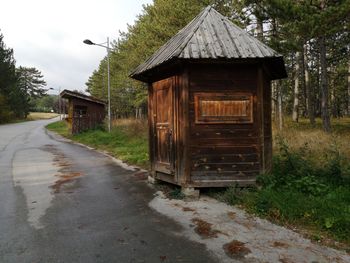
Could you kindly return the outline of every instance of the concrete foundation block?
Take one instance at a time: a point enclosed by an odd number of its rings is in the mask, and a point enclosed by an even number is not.
[[[158,180],[153,177],[149,175],[147,181],[148,179],[148,183],[150,184],[154,184],[153,185],[157,183]]]
[[[184,195],[186,199],[195,200],[199,199],[200,195],[200,190],[194,188],[188,187],[182,187],[181,191]]]

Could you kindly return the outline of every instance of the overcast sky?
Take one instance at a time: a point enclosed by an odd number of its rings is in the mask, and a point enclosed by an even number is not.
[[[100,61],[106,55],[106,50],[100,47],[83,44],[83,39],[90,39],[96,43],[106,42],[107,36],[112,40],[118,38],[119,30],[126,31],[127,24],[133,24],[137,15],[141,13],[143,4],[148,4],[154,2],[150,0],[51,0],[5,0],[1,3],[0,26],[1,32],[4,36],[4,41],[7,47],[13,48],[17,66],[35,67],[40,70],[43,74],[48,86],[55,89],[86,90],[85,84],[91,74],[98,66]],[[58,91],[52,93],[58,94]]]

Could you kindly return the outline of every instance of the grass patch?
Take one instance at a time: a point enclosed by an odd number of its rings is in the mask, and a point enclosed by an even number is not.
[[[316,124],[313,128],[307,119],[302,119],[297,123],[293,122],[291,118],[287,118],[285,121],[285,126],[282,132],[279,132],[275,129],[273,129],[274,136],[273,145],[274,154],[280,154],[280,148],[277,138],[282,138],[288,142],[291,151],[297,151],[306,146],[307,150],[304,154],[309,156],[313,160],[321,162],[321,165],[325,164],[326,159],[324,158],[324,154],[332,147],[336,147],[338,152],[343,156],[350,157],[350,135],[350,117],[345,118],[337,119],[332,119],[332,133],[330,134],[324,133],[322,129],[322,124],[320,119],[316,119]]]
[[[72,137],[70,133],[69,134],[68,126],[65,121],[56,121],[58,122],[54,122],[47,125],[46,126],[47,129],[55,132],[61,135],[62,136],[71,138]]]
[[[114,156],[130,164],[133,164],[147,169],[149,165],[148,162],[149,158],[148,154],[147,123],[146,121],[132,120],[119,120],[113,127],[110,134],[102,128],[91,130],[75,135],[69,135],[68,128],[65,122],[56,122],[48,125],[47,128],[73,140],[110,153]]]

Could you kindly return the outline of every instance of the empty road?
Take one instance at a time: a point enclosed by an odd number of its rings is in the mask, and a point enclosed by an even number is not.
[[[206,249],[204,245],[190,241],[179,235],[181,226],[151,209],[148,204],[153,198],[154,190],[147,185],[142,177],[135,175],[135,171],[127,170],[119,166],[110,158],[81,146],[75,145],[46,132],[45,125],[54,120],[44,120],[5,125],[0,125],[0,262],[85,262],[219,262]]]

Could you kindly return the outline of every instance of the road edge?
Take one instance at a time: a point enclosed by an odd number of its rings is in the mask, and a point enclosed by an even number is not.
[[[131,171],[139,172],[148,173],[149,171],[139,167],[135,165],[130,165],[112,155],[107,151],[100,150],[96,148],[94,148],[85,144],[77,142],[73,140],[67,138],[59,134],[44,127],[45,131],[46,134],[55,140],[72,144],[83,147],[89,150],[94,151],[103,155],[111,159],[116,164],[124,169]]]

